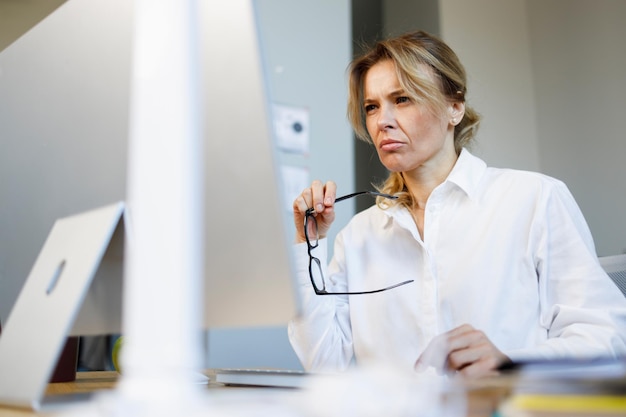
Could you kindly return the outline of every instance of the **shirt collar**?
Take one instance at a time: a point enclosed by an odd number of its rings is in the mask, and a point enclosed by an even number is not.
[[[469,198],[473,198],[480,182],[487,168],[486,162],[471,154],[467,149],[463,148],[452,170],[445,181],[456,184],[459,188],[465,192]]]
[[[463,148],[452,170],[444,182],[454,184],[466,194],[471,199],[475,196],[477,188],[487,168],[486,163],[481,159],[471,154],[467,149]],[[391,221],[392,217],[401,223],[412,224],[413,220],[408,211],[403,206],[395,205],[383,211],[387,214],[387,225]]]

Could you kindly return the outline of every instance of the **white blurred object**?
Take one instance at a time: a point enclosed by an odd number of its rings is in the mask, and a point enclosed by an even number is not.
[[[466,399],[465,392],[458,382],[443,376],[428,374],[420,374],[389,366],[371,364],[358,367],[342,373],[329,376],[320,375],[313,378],[303,397],[303,409],[309,417],[341,417],[352,416],[367,417],[371,416],[400,417],[453,417],[466,415]]]
[[[448,354],[447,344],[448,342],[448,333],[443,333],[433,338],[426,348],[419,357],[416,362],[414,368],[419,373],[434,375],[444,375],[446,372],[446,365]]]
[[[289,213],[293,210],[292,206],[293,202],[310,183],[310,177],[309,170],[303,167],[291,166],[285,166],[287,165],[281,167],[281,173],[283,184],[283,189],[286,197],[285,200],[285,208]]]

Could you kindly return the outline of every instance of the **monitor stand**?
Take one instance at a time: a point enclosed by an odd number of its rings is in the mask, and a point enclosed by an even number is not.
[[[73,332],[73,326],[80,311],[93,316],[104,315],[115,310],[109,305],[105,311],[99,311],[97,306],[85,301],[93,291],[96,299],[104,294],[120,292],[109,300],[114,303],[120,304],[124,234],[124,203],[120,202],[108,206],[57,220],[45,242],[5,324],[0,341],[0,405],[36,410],[40,409],[45,391],[68,335]],[[105,329],[92,326],[92,331]],[[89,317],[82,317],[85,326]],[[118,307],[115,315],[122,316]]]

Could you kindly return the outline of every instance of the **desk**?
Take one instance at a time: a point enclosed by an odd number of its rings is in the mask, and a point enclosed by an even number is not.
[[[468,412],[467,417],[491,417],[493,412],[509,392],[508,388],[509,384],[505,381],[494,379],[487,379],[468,383]],[[115,388],[118,377],[118,373],[106,371],[104,372],[78,372],[76,381],[70,382],[49,384],[46,395],[57,395],[90,392]],[[7,408],[0,408],[0,417],[19,417],[48,416],[50,413],[39,413],[23,410],[18,410]],[[233,387],[227,387],[211,381],[208,385],[208,389],[242,389]],[[207,370],[206,374],[211,378],[212,372]],[[248,389],[267,389],[265,388],[244,388]]]

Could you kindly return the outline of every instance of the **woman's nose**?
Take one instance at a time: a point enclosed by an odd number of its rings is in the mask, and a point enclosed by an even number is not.
[[[393,110],[388,106],[381,106],[380,109],[378,122],[377,123],[379,130],[384,130],[395,127],[395,116]]]

